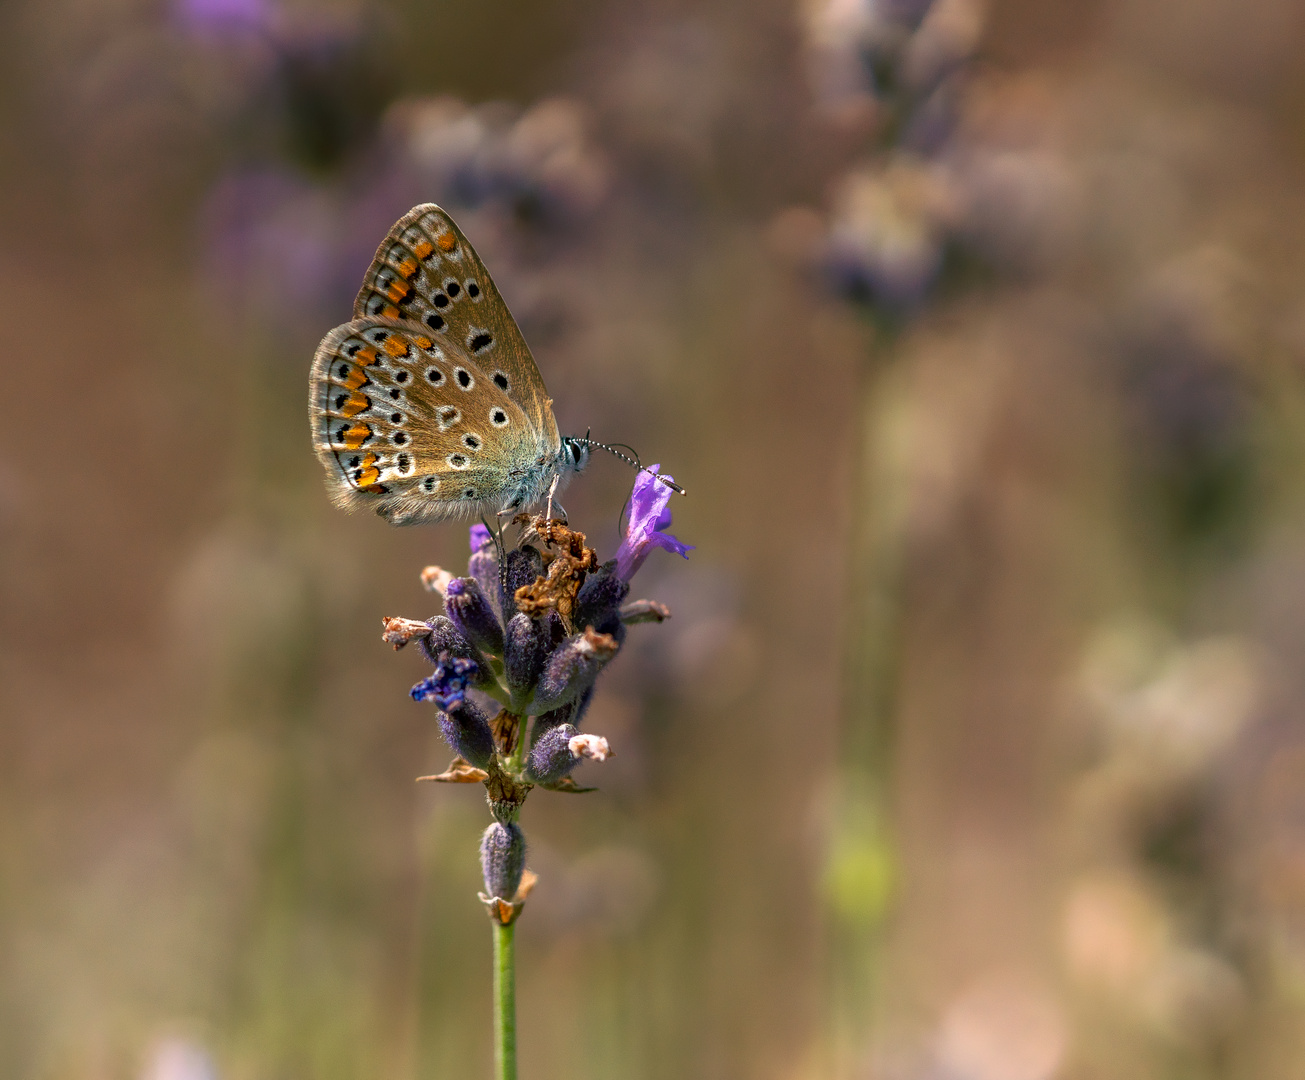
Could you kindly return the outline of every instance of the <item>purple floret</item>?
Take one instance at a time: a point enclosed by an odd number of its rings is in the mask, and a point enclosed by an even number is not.
[[[635,481],[630,503],[630,510],[624,538],[616,554],[617,576],[628,583],[654,546],[677,553],[687,558],[687,552],[694,549],[665,531],[671,525],[672,517],[668,504],[674,490],[656,477],[660,465],[654,465],[640,471]]]

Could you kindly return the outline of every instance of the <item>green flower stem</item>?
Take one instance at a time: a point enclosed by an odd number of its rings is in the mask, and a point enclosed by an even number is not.
[[[494,974],[493,987],[494,1003],[495,1071],[496,1080],[516,1080],[517,1074],[515,1004],[514,925],[503,925],[494,920]]]
[[[517,721],[518,725],[515,744],[511,753],[503,759],[504,768],[512,776],[519,778],[524,767],[528,751],[528,730],[530,722],[530,717],[524,713],[519,713]]]

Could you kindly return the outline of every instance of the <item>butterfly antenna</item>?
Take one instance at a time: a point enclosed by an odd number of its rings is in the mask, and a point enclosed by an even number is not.
[[[591,439],[587,433],[584,439],[578,441],[587,448],[598,448],[607,451],[637,470],[643,469],[638,452],[626,444],[606,444]],[[668,477],[655,473],[655,478],[662,483],[681,495],[687,495],[687,491]],[[623,453],[621,449],[629,451],[629,455]]]

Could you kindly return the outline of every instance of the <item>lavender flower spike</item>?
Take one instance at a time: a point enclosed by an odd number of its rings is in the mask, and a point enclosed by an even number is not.
[[[637,474],[631,497],[630,510],[624,538],[616,554],[617,574],[621,579],[628,582],[644,561],[652,547],[656,546],[680,554],[686,558],[693,546],[687,546],[665,531],[671,524],[671,513],[667,505],[673,493],[672,488],[656,479],[659,465],[655,464]]]

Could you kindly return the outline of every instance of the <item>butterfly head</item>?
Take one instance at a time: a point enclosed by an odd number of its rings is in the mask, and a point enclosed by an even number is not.
[[[562,439],[562,455],[561,470],[566,471],[581,472],[587,464],[590,456],[590,443],[587,437],[583,438],[569,436]]]

